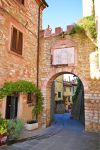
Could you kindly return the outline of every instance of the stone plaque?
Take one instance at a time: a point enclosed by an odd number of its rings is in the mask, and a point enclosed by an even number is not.
[[[53,52],[53,58],[52,65],[61,65],[74,64],[75,62],[75,54],[74,47],[69,47],[71,48],[67,48],[55,49]]]

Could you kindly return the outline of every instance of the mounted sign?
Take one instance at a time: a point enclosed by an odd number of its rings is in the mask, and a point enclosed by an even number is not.
[[[57,49],[53,50],[53,56],[52,65],[68,65],[69,64],[70,65],[75,64],[75,51],[74,47],[69,47],[71,48],[65,48]]]

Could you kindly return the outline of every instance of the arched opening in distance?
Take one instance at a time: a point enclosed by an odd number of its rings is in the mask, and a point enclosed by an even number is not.
[[[58,73],[53,76],[49,81],[47,85],[47,108],[48,108],[47,112],[49,117],[47,117],[47,122],[48,126],[50,124],[53,122],[56,122],[57,116],[68,117],[68,115],[70,119],[73,119],[81,121],[84,125],[85,123],[84,98],[84,86],[80,78],[76,75],[72,73],[68,72],[63,72],[65,73]],[[49,124],[48,123],[49,121]]]

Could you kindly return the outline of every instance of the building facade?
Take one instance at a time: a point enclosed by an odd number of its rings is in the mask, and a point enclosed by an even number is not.
[[[38,29],[42,27],[42,11],[47,5],[45,1],[44,2],[39,0],[9,0],[3,0],[1,1],[0,2],[0,87],[2,87],[5,82],[21,80],[31,81],[32,83],[37,84],[37,57],[38,49],[37,51],[38,43],[38,36],[39,32]],[[10,96],[6,97],[4,101],[0,101],[0,111],[2,114],[2,116],[8,118],[8,119],[13,117],[12,114],[12,110],[15,117],[20,118],[26,121],[32,118],[32,106],[27,103],[27,94],[17,94],[19,95]]]
[[[99,4],[99,0],[83,0],[83,17],[89,16],[94,14],[95,16],[96,25],[97,29],[97,43],[98,51],[99,57],[98,55],[99,59],[98,57],[99,61],[99,67],[97,73],[98,71],[98,75],[100,78],[100,17]]]
[[[49,26],[45,31],[41,32],[39,42],[39,29],[42,28],[42,11],[48,4],[43,0],[6,0],[2,0],[0,3],[0,87],[2,87],[5,82],[10,81],[24,80],[32,82],[41,88],[43,95],[43,110],[40,121],[43,127],[50,125],[51,119],[50,113],[51,109],[51,94],[52,84],[55,79],[60,75],[66,73],[70,73],[75,75],[79,77],[83,83],[84,89],[84,93],[85,103],[84,101],[85,109],[85,129],[88,131],[100,131],[100,78],[92,77],[92,73],[95,72],[93,68],[91,68],[91,60],[90,58],[92,53],[95,52],[95,48],[96,46],[94,42],[84,34],[76,34],[70,35],[69,32],[71,28],[72,30],[72,25],[67,26],[67,30],[63,32],[61,28],[59,27],[55,29],[55,33],[51,33],[51,30]],[[9,96],[4,98],[4,101],[0,101],[0,111],[3,117],[12,118],[11,111],[13,107],[15,116],[24,120],[25,121],[32,119],[32,105],[27,104],[27,94],[20,93],[19,95]],[[6,115],[9,110],[9,116]]]
[[[69,112],[71,111],[71,107],[73,103],[73,99],[72,99],[75,93],[77,86],[77,84],[75,80],[71,80],[73,81],[64,81],[63,84],[64,90],[64,95],[63,93],[64,97],[64,98],[66,109],[66,111]]]
[[[88,38],[85,34],[79,33],[74,34],[70,35],[69,33],[72,26],[68,25],[67,29],[68,30],[63,32],[61,28],[59,27],[55,29],[55,33],[51,33],[51,31],[50,27],[41,33],[41,37],[40,56],[40,67],[41,65],[39,76],[39,86],[41,87],[44,99],[43,104],[43,115],[42,122],[43,126],[48,126],[50,123],[51,117],[50,119],[51,101],[51,87],[53,82],[56,78],[58,76],[62,74],[67,73],[73,74],[79,77],[81,80],[83,84],[84,88],[84,97],[85,123],[85,130],[92,131],[100,131],[100,122],[99,124],[100,117],[99,113],[100,105],[100,80],[97,78],[92,78],[91,63],[90,58],[92,53],[95,52],[95,43]]]

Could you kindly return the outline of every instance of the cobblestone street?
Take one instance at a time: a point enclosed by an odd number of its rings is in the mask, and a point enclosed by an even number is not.
[[[41,150],[78,150],[100,150],[100,138],[99,134],[95,133],[88,133],[84,131],[84,126],[79,122],[72,119],[69,118],[71,117],[67,114],[63,114],[65,115],[56,115],[55,118],[55,124],[50,127],[49,128],[44,130],[44,134],[43,131],[40,131],[40,134],[36,136],[36,138],[33,137],[33,139],[29,140],[19,143],[14,144],[9,146],[4,146],[0,148],[0,150],[36,150],[34,149]]]

